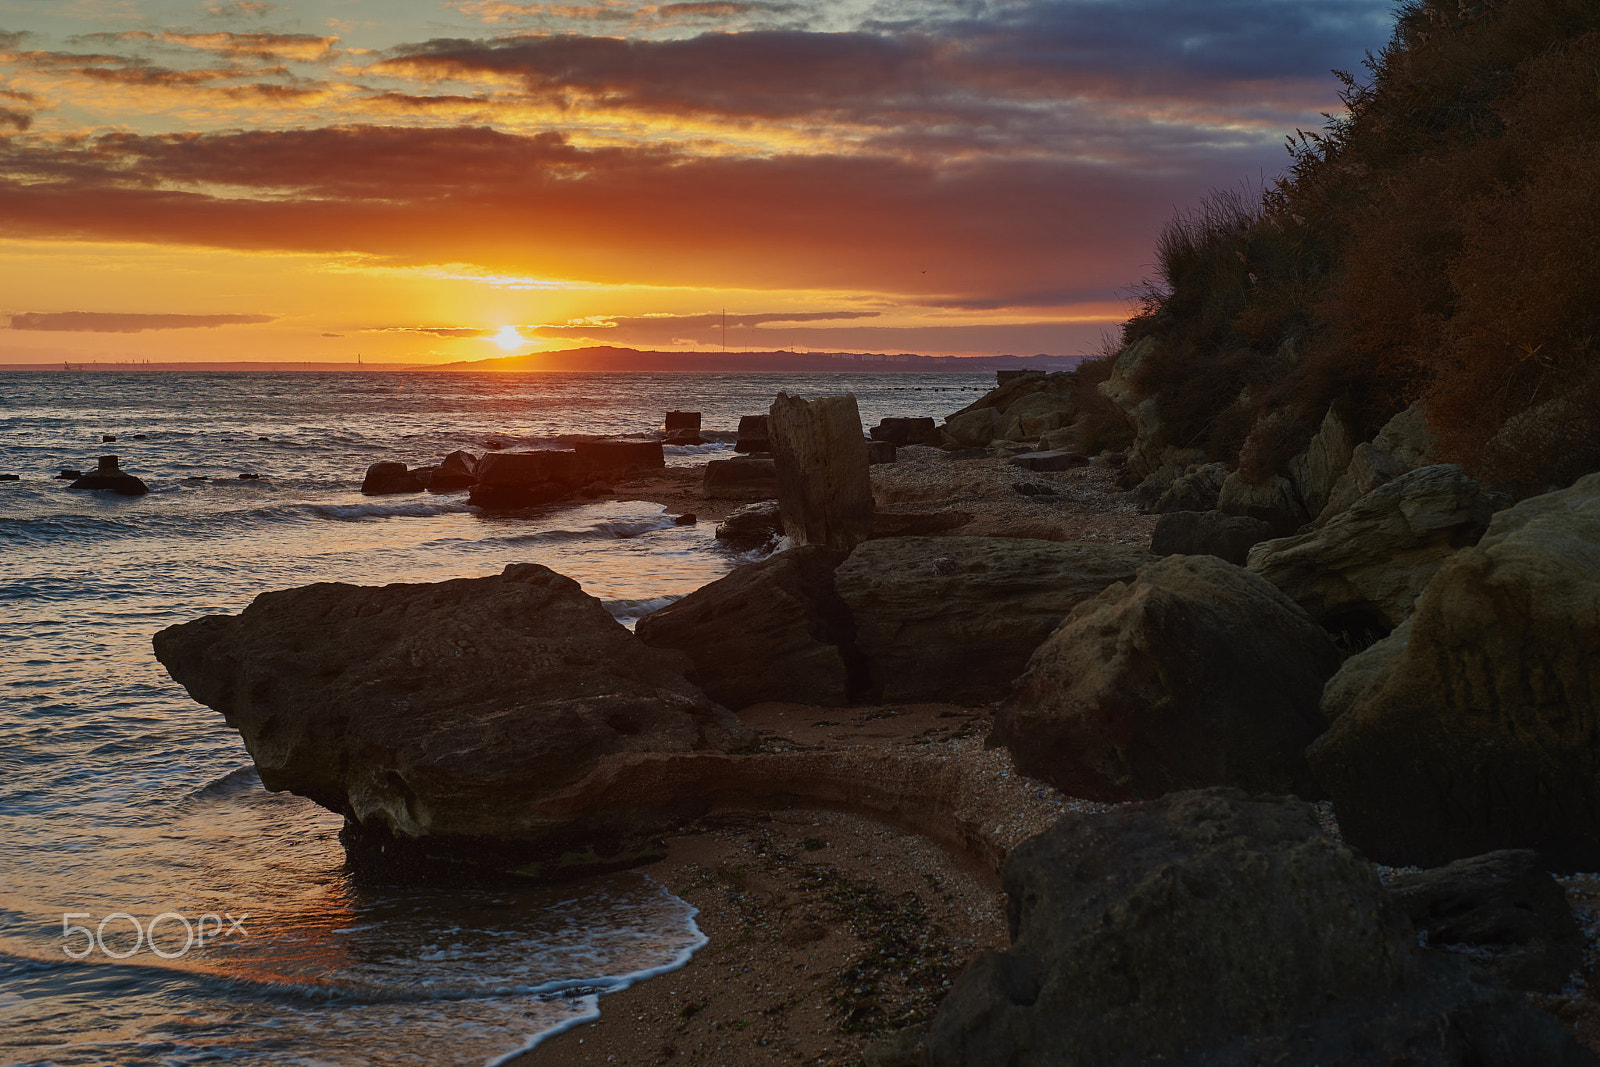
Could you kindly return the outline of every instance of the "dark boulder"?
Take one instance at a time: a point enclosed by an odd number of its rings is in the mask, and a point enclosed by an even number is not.
[[[586,782],[626,756],[720,750],[747,739],[748,730],[681,677],[673,657],[644,646],[574,582],[542,566],[516,563],[499,576],[377,588],[328,583],[260,595],[238,616],[212,616],[163,630],[153,639],[157,658],[195,699],[219,711],[242,736],[267,789],[293,791],[345,816],[351,839],[481,863],[600,866],[638,856],[647,839],[678,813],[632,799],[623,805],[586,792]]]
[[[1172,481],[1157,499],[1152,509],[1157,515],[1185,511],[1207,512],[1217,508],[1222,487],[1228,473],[1225,467],[1218,463],[1191,466],[1185,473]]]
[[[1151,549],[1157,556],[1180,555],[1212,555],[1238,566],[1244,566],[1252,546],[1273,537],[1273,529],[1268,522],[1246,516],[1232,516],[1213,510],[1209,511],[1177,511],[1164,514],[1158,519],[1151,536]]]
[[[141,479],[120,470],[118,456],[100,456],[97,471],[76,478],[67,488],[77,490],[104,490],[127,496],[140,496],[148,493],[148,487]]]
[[[1481,541],[1446,557],[1417,599],[1404,640],[1381,643],[1350,663],[1358,678],[1337,688],[1344,711],[1308,752],[1312,769],[1331,796],[1346,840],[1380,863],[1429,866],[1505,848],[1533,848],[1554,871],[1600,870],[1600,577],[1600,473],[1582,478],[1567,490],[1531,498],[1495,515]]]
[[[424,488],[424,484],[415,471],[409,470],[406,464],[392,461],[385,461],[370,465],[366,472],[361,488],[362,493],[373,495],[382,495],[421,492]]]
[[[770,451],[770,444],[768,432],[768,415],[758,415],[742,416],[739,421],[734,451],[741,453],[765,453]]]
[[[837,571],[836,586],[856,621],[858,647],[866,658],[874,697],[893,702],[927,700],[986,702],[1003,698],[1035,649],[1075,605],[1117,581],[1127,579],[1152,557],[1141,548],[1121,545],[986,537],[887,537],[860,544]]]
[[[769,456],[738,456],[729,459],[707,461],[703,477],[703,493],[707,498],[739,501],[757,501],[775,499],[779,490],[775,461]]]
[[[1012,943],[1008,952],[984,952],[952,988],[925,1038],[925,1066],[1132,1067],[1163,1063],[1200,1067],[1367,1067],[1371,1065],[1522,1067],[1529,1064],[1592,1065],[1596,1060],[1550,1018],[1454,961],[1432,958],[1417,948],[1413,932],[1368,865],[1322,832],[1310,807],[1291,798],[1251,797],[1233,790],[1202,790],[1095,814],[1068,814],[1053,828],[1021,844],[1007,858],[1003,873]]]
[[[774,499],[740,506],[716,527],[715,538],[743,550],[757,548],[775,542],[782,534],[782,527],[778,504]]]
[[[468,452],[459,450],[449,453],[433,471],[426,487],[431,491],[447,491],[469,488],[477,482],[477,457]]]
[[[885,442],[897,446],[920,445],[937,446],[941,441],[936,421],[931,417],[886,417],[876,426],[870,429],[869,436],[874,441]]]
[[[1480,964],[1514,989],[1536,992],[1559,993],[1582,961],[1584,941],[1561,886],[1542,866],[1536,853],[1528,850],[1503,850],[1418,872],[1398,874],[1389,884],[1389,891],[1411,920],[1428,947],[1460,953]]]
[[[833,571],[844,556],[819,546],[802,546],[744,566],[637,622],[638,639],[654,648],[682,650],[694,661],[686,676],[716,701],[736,710],[761,701],[776,700],[841,707],[860,686],[862,671],[853,647],[854,623],[834,588]]]
[[[668,411],[664,418],[663,429],[669,433],[673,431],[686,430],[693,431],[697,436],[702,424],[702,412]]]
[[[1259,576],[1210,556],[1171,556],[1142,567],[1131,584],[1117,584],[1082,604],[1040,646],[996,717],[993,740],[1009,747],[1019,769],[1073,795],[1109,800],[1155,797],[1174,790],[1219,785],[1308,796],[1317,791],[1301,753],[1325,727],[1318,705],[1323,685],[1339,666],[1338,653],[1329,639],[1299,607]]]
[[[498,452],[484,457],[477,465],[477,484],[472,487],[469,499],[472,504],[488,508],[519,508],[548,504],[569,496],[588,480],[588,473],[578,461],[577,452],[568,450],[541,450],[526,452]]]
[[[867,457],[869,465],[873,465],[885,463],[895,463],[897,459],[897,447],[893,442],[875,440],[867,443]]]

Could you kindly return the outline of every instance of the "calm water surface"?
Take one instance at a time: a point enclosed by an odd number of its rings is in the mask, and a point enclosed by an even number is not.
[[[854,391],[867,425],[887,415],[944,415],[971,401],[993,381],[986,375],[809,375],[0,374],[0,472],[23,476],[0,490],[0,1064],[197,1064],[489,1064],[598,1011],[600,993],[681,964],[703,943],[690,907],[638,872],[551,888],[382,885],[354,877],[336,840],[340,818],[298,797],[263,791],[237,734],[168,678],[149,650],[154,631],[210,613],[241,611],[257,593],[316,581],[415,582],[493,574],[512,562],[539,562],[573,577],[626,623],[724,574],[738,562],[704,526],[676,527],[657,505],[639,501],[489,515],[467,505],[465,492],[366,498],[358,490],[366,465],[384,458],[424,465],[459,447],[480,454],[491,439],[513,448],[545,447],[564,433],[632,433],[657,428],[666,409],[699,410],[718,441],[672,454],[669,463],[696,463],[729,451],[739,415],[764,412],[779,389],[810,397]],[[69,491],[53,474],[113,452],[153,490],[144,498]]]

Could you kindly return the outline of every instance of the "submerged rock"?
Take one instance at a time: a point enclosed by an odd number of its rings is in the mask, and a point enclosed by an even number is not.
[[[676,657],[644,646],[573,581],[537,564],[514,564],[498,576],[378,588],[326,583],[261,595],[238,616],[212,616],[163,630],[153,639],[157,658],[195,699],[219,711],[241,735],[268,790],[295,792],[345,816],[354,840],[502,866],[523,862],[590,867],[629,861],[678,809],[671,803],[613,802],[587,791],[613,773],[608,762],[649,754],[715,751],[739,744],[750,734],[732,715],[682,678]]]
[[[148,493],[148,487],[142,480],[119,469],[119,460],[116,455],[100,456],[97,470],[87,475],[80,475],[67,488],[77,490],[104,490],[127,496],[140,496]],[[62,471],[62,477],[66,477],[68,471]]]
[[[1019,769],[1073,795],[1108,800],[1156,797],[1171,790],[1230,784],[1255,791],[1311,794],[1316,790],[1301,753],[1325,726],[1317,706],[1324,682],[1339,665],[1332,641],[1295,605],[1259,576],[1210,556],[1171,556],[1141,568],[1132,583],[1115,585],[1077,607],[1032,655],[1026,671],[996,716],[993,740],[1009,747]]]
[[[404,462],[384,461],[370,465],[365,474],[361,488],[362,493],[370,495],[383,495],[420,492],[426,487],[416,471],[410,470]]]
[[[1417,948],[1414,933],[1367,864],[1323,833],[1309,807],[1291,798],[1249,797],[1234,790],[1202,790],[1093,815],[1067,814],[1055,827],[1017,846],[1003,867],[1012,947],[982,954],[953,987],[924,1039],[925,1066],[1136,1067],[1147,1064],[1343,1067],[1401,1063],[1418,1067],[1594,1064],[1594,1057],[1546,1015],[1452,961],[1432,958]]]

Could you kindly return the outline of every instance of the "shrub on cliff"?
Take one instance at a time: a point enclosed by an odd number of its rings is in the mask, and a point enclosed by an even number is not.
[[[1146,288],[1142,310],[1123,328],[1126,341],[1154,337],[1156,349],[1140,368],[1140,391],[1155,395],[1170,443],[1204,448],[1212,459],[1238,460],[1248,477],[1282,472],[1334,402],[1359,435],[1413,401],[1426,400],[1442,456],[1522,492],[1532,492],[1600,467],[1600,275],[1600,100],[1600,6],[1589,0],[1415,0],[1400,7],[1394,38],[1367,62],[1369,84],[1341,74],[1346,111],[1323,130],[1290,139],[1291,167],[1255,203],[1238,193],[1214,194],[1169,224],[1158,245],[1158,282]]]

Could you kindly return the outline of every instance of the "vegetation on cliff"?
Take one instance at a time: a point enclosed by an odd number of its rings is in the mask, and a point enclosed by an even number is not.
[[[1411,0],[1399,6],[1393,39],[1366,63],[1369,81],[1338,72],[1348,110],[1317,133],[1300,132],[1288,142],[1292,165],[1258,199],[1239,192],[1215,192],[1169,224],[1158,242],[1158,281],[1145,284],[1139,311],[1124,327],[1124,343],[1154,342],[1134,384],[1155,398],[1168,444],[1199,448],[1256,479],[1283,472],[1333,405],[1362,439],[1411,403],[1425,403],[1441,457],[1519,493],[1539,491],[1600,467],[1600,123],[1600,7],[1591,0]]]

